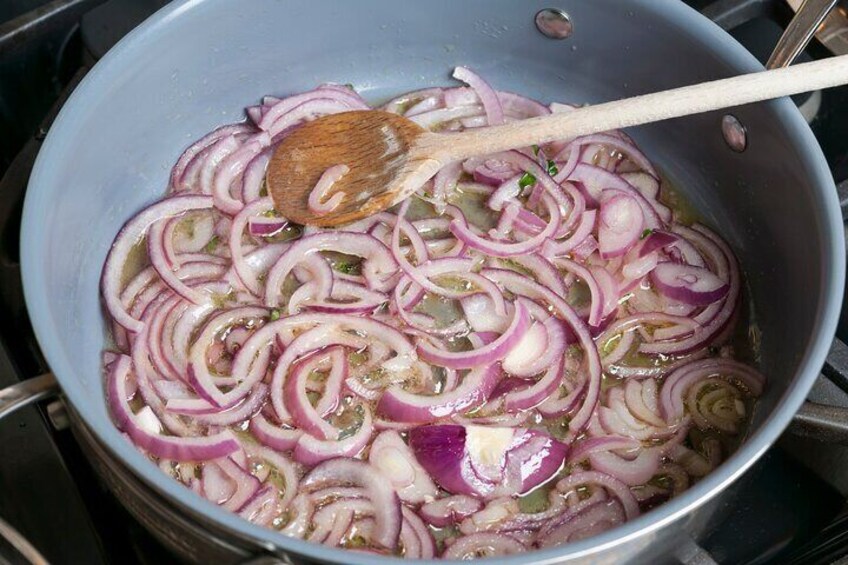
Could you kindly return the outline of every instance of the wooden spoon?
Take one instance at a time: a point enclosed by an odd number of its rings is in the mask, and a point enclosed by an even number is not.
[[[267,175],[268,189],[277,210],[285,217],[300,224],[330,226],[345,224],[384,210],[411,195],[446,164],[472,157],[678,117],[816,90],[848,83],[848,54],[786,68],[759,72],[625,99],[491,127],[477,128],[455,133],[431,133],[404,117],[381,111],[354,111],[326,116],[305,124],[293,132],[279,144],[269,164]],[[325,196],[325,200],[338,192],[345,194],[340,204],[330,212],[316,216],[307,205],[308,196],[325,170],[336,165],[346,165],[350,170],[332,185]]]

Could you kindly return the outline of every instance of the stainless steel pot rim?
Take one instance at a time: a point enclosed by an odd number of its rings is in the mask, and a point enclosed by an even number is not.
[[[795,376],[789,390],[761,426],[721,467],[721,471],[709,475],[680,496],[631,522],[599,535],[569,545],[533,552],[531,559],[540,564],[587,557],[653,532],[684,516],[718,494],[741,475],[775,442],[803,401],[823,364],[837,323],[845,276],[845,254],[842,219],[832,178],[814,136],[796,108],[787,98],[768,103],[776,119],[781,121],[798,144],[810,147],[817,158],[807,159],[806,166],[814,184],[826,188],[818,211],[821,223],[830,235],[824,246],[826,277],[820,291],[822,298],[817,315],[817,329],[800,362],[802,369]],[[121,460],[151,488],[179,507],[186,505],[192,514],[205,516],[269,552],[284,551],[305,555],[323,562],[357,564],[397,561],[391,557],[368,556],[302,541],[252,524],[199,497],[165,475],[138,451],[112,426],[101,429],[82,415],[97,438],[111,454]],[[108,68],[118,65],[140,47],[136,39],[166,25],[198,7],[204,0],[178,0],[166,6],[119,42],[88,75],[77,88],[54,123],[36,162],[30,182],[30,188],[44,183],[49,163],[62,154],[61,132],[74,126],[89,95],[108,88]],[[50,312],[31,308],[47,298],[47,286],[41,275],[42,266],[33,259],[36,249],[45,245],[45,231],[33,220],[38,209],[51,204],[30,189],[24,207],[22,237],[22,268],[26,299],[39,342],[48,361],[62,384],[64,375],[72,375],[74,363],[59,347],[60,339]],[[663,3],[661,8],[649,0],[633,0],[634,4],[647,11],[663,10],[663,19],[685,21],[692,34],[702,38],[705,50],[728,44],[721,55],[723,60],[744,72],[762,71],[762,65],[723,30],[681,2]],[[64,391],[73,405],[81,405],[85,392],[81,387],[65,386]],[[527,563],[528,554],[485,561],[509,564]]]

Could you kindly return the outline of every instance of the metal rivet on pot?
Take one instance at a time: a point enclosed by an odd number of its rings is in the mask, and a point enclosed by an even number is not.
[[[726,143],[732,150],[740,153],[746,150],[747,144],[747,133],[746,129],[736,117],[730,114],[723,115],[721,125],[722,133]]]
[[[573,30],[573,25],[567,13],[560,9],[554,8],[547,8],[539,11],[535,17],[535,24],[539,31],[547,37],[554,39],[564,39],[570,36]]]

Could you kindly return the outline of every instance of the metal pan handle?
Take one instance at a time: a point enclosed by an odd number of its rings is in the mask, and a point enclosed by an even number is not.
[[[47,373],[36,377],[23,381],[0,390],[0,420],[18,410],[18,409],[45,398],[57,395],[60,389],[57,381],[52,373]]]
[[[52,373],[47,373],[40,376],[17,383],[0,390],[0,419],[10,415],[20,408],[46,398],[56,396],[60,391],[58,383]],[[19,554],[30,563],[34,565],[48,565],[47,561],[36,548],[31,545],[28,540],[4,520],[0,517],[0,536]]]
[[[824,442],[848,445],[848,409],[840,407],[818,404],[807,401],[795,415],[788,430],[797,435],[814,438]]]
[[[805,0],[779,40],[766,65],[769,69],[785,67],[791,64],[804,49],[813,37],[819,27],[836,4],[837,0]]]
[[[848,408],[836,405],[807,401],[796,414],[788,430],[797,435],[814,438],[826,442],[848,445]],[[820,378],[826,378],[844,392],[848,394],[848,346],[836,337],[832,344]],[[838,396],[831,398],[813,396],[818,400],[824,400],[828,402],[838,401]]]

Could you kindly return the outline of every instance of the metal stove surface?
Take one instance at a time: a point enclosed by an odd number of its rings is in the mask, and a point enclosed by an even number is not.
[[[167,0],[4,0],[0,2],[0,132],[0,257],[0,387],[47,371],[28,321],[21,288],[18,251],[21,208],[31,167],[47,128],[63,100],[94,62],[116,41]],[[123,564],[169,563],[177,561],[136,523],[99,483],[69,432],[60,402],[21,410],[0,425],[0,516],[31,541],[50,563]],[[742,492],[727,521],[702,544],[701,563],[742,564],[832,563],[848,555],[848,449],[788,434],[752,469],[751,487]],[[785,0],[690,0],[686,1],[727,29],[764,62],[792,14]],[[848,87],[796,99],[809,119],[838,182],[848,178]],[[829,369],[834,382],[821,378],[810,399],[848,407],[848,379],[838,365]],[[0,562],[27,562],[0,538]],[[826,48],[813,42],[803,56],[810,59],[829,55]],[[848,211],[848,184],[839,185],[843,209]],[[848,307],[838,335],[848,341]]]

